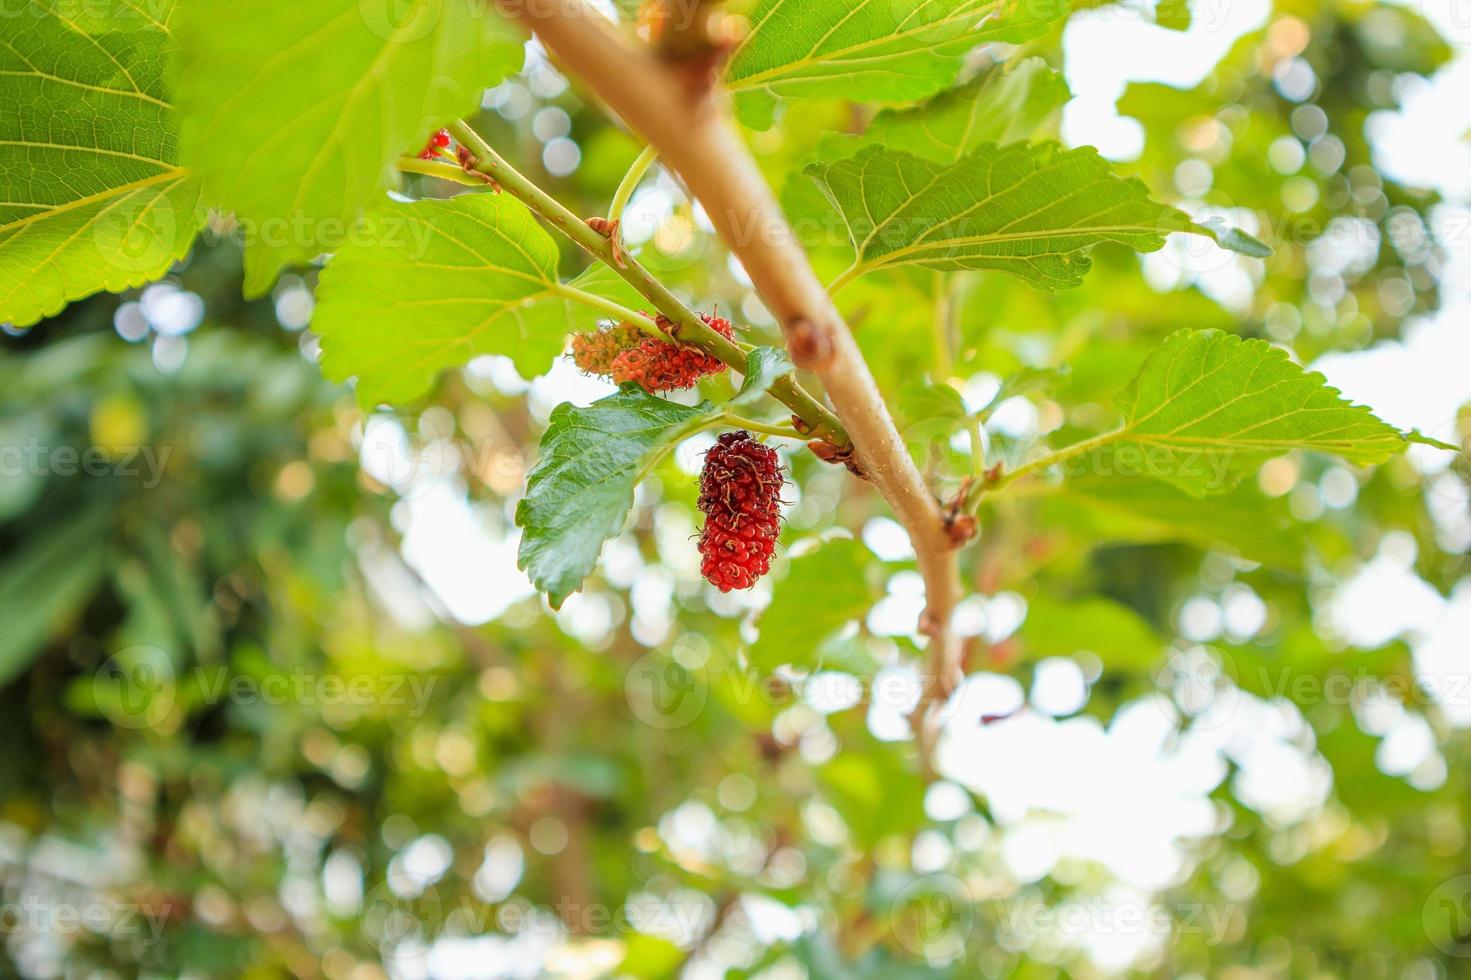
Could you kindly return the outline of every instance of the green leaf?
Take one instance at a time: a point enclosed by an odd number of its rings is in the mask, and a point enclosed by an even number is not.
[[[604,542],[619,532],[634,501],[634,489],[656,462],[679,442],[705,426],[717,413],[708,401],[690,408],[651,395],[630,384],[615,394],[582,408],[564,402],[554,410],[542,439],[538,461],[529,473],[526,493],[516,510],[516,524],[524,530],[517,562],[556,609],[581,583],[593,569]]]
[[[988,420],[1001,405],[1011,398],[1041,390],[1045,390],[1066,374],[1062,370],[1054,368],[1021,367],[1003,379],[996,393],[989,402],[976,413],[982,421]]]
[[[882,592],[871,582],[869,571],[875,564],[875,557],[860,543],[846,537],[825,542],[820,547],[791,560],[789,572],[775,592],[773,600],[759,620],[760,635],[747,654],[754,667],[767,671],[784,664],[815,667],[822,643],[851,621],[863,617]]]
[[[958,391],[949,385],[920,382],[912,382],[900,390],[897,401],[899,413],[908,425],[931,420],[944,420],[957,423],[967,419],[968,413],[964,400]]]
[[[369,214],[359,234],[333,258],[321,276],[314,328],[322,337],[322,369],[333,381],[356,377],[359,400],[366,406],[410,401],[430,390],[438,373],[484,354],[507,354],[526,377],[544,373],[563,348],[573,313],[556,277],[558,254],[555,242],[522,204],[503,194],[465,194],[447,201],[391,202]],[[573,285],[622,295],[606,274],[592,269]]]
[[[1261,340],[1244,340],[1217,330],[1179,330],[1153,352],[1117,400],[1126,421],[1107,454],[1089,463],[1121,473],[1126,468],[1166,481],[1197,497],[1228,490],[1267,460],[1296,449],[1331,453],[1361,466],[1381,463],[1406,448],[1406,436],[1375,417],[1367,407],[1351,405],[1319,373],[1306,371],[1288,359],[1287,353]]]
[[[1264,243],[1242,230],[1229,226],[1219,216],[1193,226],[1196,233],[1212,238],[1223,248],[1253,258],[1267,258],[1273,254],[1273,250]]]
[[[397,156],[419,150],[435,129],[478,108],[482,92],[521,66],[523,43],[514,29],[490,4],[472,0],[444,0],[399,4],[383,0],[314,0],[308,3],[221,4],[212,0],[185,0],[179,27],[181,50],[176,77],[186,162],[201,174],[206,202],[235,210],[247,227],[247,295],[262,295],[284,267],[339,249],[363,209],[396,184],[393,163]]]
[[[901,433],[907,441],[918,444],[922,450],[935,440],[946,439],[966,420],[968,413],[962,396],[950,385],[913,381],[901,388],[896,401],[897,413],[902,423]]]
[[[96,590],[104,575],[106,551],[98,543],[106,538],[112,518],[110,507],[97,504],[79,514],[74,513],[59,527],[41,527],[0,564],[0,621],[5,624],[0,633],[0,685],[26,670],[58,630],[79,611]]]
[[[1426,435],[1417,430],[1412,430],[1404,435],[1408,442],[1427,446],[1456,453],[1462,453],[1461,447]]]
[[[740,406],[758,402],[774,382],[784,375],[793,371],[794,367],[785,352],[768,346],[753,348],[747,355],[746,368],[741,386],[728,403],[733,406]]]
[[[0,116],[0,321],[26,326],[59,312],[67,303],[103,290],[118,292],[161,277],[187,252],[202,221],[196,182],[179,166],[172,107],[164,83],[173,2],[119,3],[98,8],[49,0],[28,0],[0,17],[0,103],[8,108]]]
[[[842,280],[874,269],[913,264],[941,270],[995,269],[1011,273],[1044,290],[1078,286],[1092,265],[1087,252],[1102,242],[1116,242],[1146,253],[1161,248],[1169,232],[1207,233],[1226,244],[1235,240],[1198,227],[1183,212],[1150,199],[1147,187],[1137,179],[1122,179],[1092,147],[1067,150],[1056,143],[985,144],[954,163],[941,163],[888,147],[870,146],[845,161],[811,163],[806,170],[845,219],[856,255],[853,268]]]
[[[822,158],[831,160],[851,155],[865,145],[895,146],[935,162],[953,163],[988,142],[1007,143],[1030,138],[1056,114],[1072,96],[1062,75],[1052,70],[1042,58],[1032,57],[1005,68],[997,68],[968,83],[945,92],[920,107],[898,111],[888,109],[878,114],[862,136],[845,138],[840,134],[825,135],[821,149]]]
[[[1109,599],[1092,597],[1070,602],[1040,596],[1029,600],[1027,617],[1020,634],[1029,655],[1035,658],[1050,656],[1070,656],[1082,650],[1088,650],[1098,655],[1109,667],[1119,669],[1146,669],[1158,659],[1164,646],[1148,623],[1133,610]]]
[[[1065,0],[844,0],[755,0],[746,16],[753,27],[729,60],[724,83],[734,93],[737,113],[744,123],[761,130],[770,126],[778,98],[836,98],[893,102],[924,98],[949,87],[960,71],[966,54],[979,44],[995,41],[1017,42],[1037,37],[1068,12]]]

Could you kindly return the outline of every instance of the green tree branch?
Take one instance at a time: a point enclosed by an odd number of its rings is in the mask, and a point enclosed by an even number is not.
[[[741,347],[706,324],[698,315],[633,259],[616,250],[612,240],[595,230],[508,163],[467,122],[459,120],[448,126],[455,138],[472,155],[471,170],[484,175],[527,206],[580,247],[610,267],[674,324],[676,339],[711,354],[736,371],[744,373],[747,358]],[[773,380],[768,393],[791,409],[813,435],[846,450],[851,444],[845,428],[835,415],[799,384],[794,373],[789,372]]]

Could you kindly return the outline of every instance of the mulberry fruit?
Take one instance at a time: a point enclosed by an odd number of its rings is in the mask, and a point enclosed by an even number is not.
[[[424,148],[418,155],[419,159],[430,160],[436,159],[439,150],[447,148],[451,142],[451,137],[448,131],[444,129],[440,129],[431,136]]]
[[[675,340],[665,341],[644,335],[631,325],[622,323],[573,339],[573,357],[579,367],[588,372],[607,376],[617,383],[635,382],[651,393],[694,387],[701,378],[723,372],[726,366],[718,358]],[[733,326],[729,320],[711,315],[702,315],[703,322],[727,338],[733,338]],[[662,314],[654,320],[663,331],[672,334],[674,325]]]
[[[642,335],[638,328],[626,323],[620,323],[589,333],[576,334],[572,341],[572,357],[578,368],[587,373],[607,376],[612,373],[614,360],[628,348],[638,344]]]
[[[723,592],[749,588],[770,569],[770,562],[780,530],[780,495],[783,479],[779,457],[773,449],[753,440],[749,433],[743,430],[720,435],[716,445],[707,453],[700,481],[699,508],[707,517],[699,542],[702,575]]]

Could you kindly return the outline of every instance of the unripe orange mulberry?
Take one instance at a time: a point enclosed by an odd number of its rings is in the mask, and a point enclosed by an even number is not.
[[[622,323],[573,338],[573,359],[585,371],[610,377],[615,383],[635,382],[651,393],[695,387],[702,378],[723,372],[727,367],[718,358],[673,339],[674,324],[662,314],[655,318],[656,324],[672,337],[668,342],[646,335],[630,324]],[[727,338],[733,338],[733,326],[729,320],[711,315],[701,315],[704,322]]]
[[[576,334],[572,341],[572,357],[579,368],[588,374],[611,375],[614,358],[631,346],[638,344],[642,334],[636,327],[626,323],[620,323],[589,333]]]

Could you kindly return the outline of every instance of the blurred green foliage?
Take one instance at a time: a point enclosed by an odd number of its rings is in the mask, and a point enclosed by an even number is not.
[[[698,579],[693,455],[658,465],[582,591],[555,613],[513,573],[513,514],[555,401],[590,399],[566,365],[533,383],[502,357],[441,375],[432,393],[399,412],[360,409],[350,388],[323,380],[309,320],[319,266],[285,276],[261,299],[241,300],[246,260],[221,215],[164,284],[81,301],[0,346],[0,848],[0,975],[32,977],[710,977],[913,978],[1137,976],[1447,978],[1465,975],[1471,943],[1467,693],[1420,687],[1413,631],[1358,644],[1336,631],[1333,603],[1364,564],[1392,556],[1438,597],[1465,596],[1465,458],[1433,482],[1405,455],[1371,471],[1298,453],[1204,504],[1164,484],[1087,475],[982,498],[979,539],[964,550],[966,662],[978,701],[958,700],[936,773],[926,773],[903,727],[906,669],[919,660],[915,564],[874,492],[804,452],[790,453],[785,557],[752,597],[721,597]],[[1117,167],[1198,217],[1226,216],[1275,247],[1266,261],[1212,253],[1245,287],[1219,292],[1189,259],[1101,245],[1082,287],[1042,294],[998,272],[883,269],[845,288],[840,302],[924,472],[947,499],[976,475],[970,426],[983,424],[988,463],[1023,461],[1040,441],[1107,428],[1115,394],[1173,329],[1216,328],[1285,346],[1300,361],[1400,337],[1406,323],[1440,308],[1447,247],[1430,233],[1438,196],[1380,173],[1363,131],[1369,113],[1397,107],[1402,78],[1435,73],[1454,52],[1414,8],[1380,3],[1281,1],[1194,90],[1131,84],[1118,109],[1143,124],[1142,155]],[[498,150],[579,214],[601,214],[640,146],[539,57],[489,94],[477,123]],[[823,89],[815,99],[745,100],[764,130],[744,133],[828,280],[848,266],[847,236],[802,168],[878,131],[917,140],[898,108],[850,103]],[[641,260],[682,296],[744,322],[747,343],[781,345],[777,326],[675,180],[656,170],[633,208]],[[1063,69],[1062,22],[968,58],[961,86],[1036,92],[998,136],[1055,136],[1061,81],[1027,56]],[[1385,765],[1387,741],[1424,732],[1430,742],[1410,772]],[[1295,59],[1312,70],[1310,95],[1284,96],[1279,67]],[[1348,262],[1324,249],[1334,230],[1374,246]],[[1085,684],[1074,704],[1049,709],[1050,676]],[[562,278],[584,272],[587,259],[557,239]],[[449,196],[449,184],[412,176],[409,197]],[[578,166],[548,166],[556,139],[576,145]],[[1152,12],[1174,30],[1192,23],[1182,3]],[[1468,634],[1452,634],[1465,679]],[[699,394],[729,398],[725,377]]]

